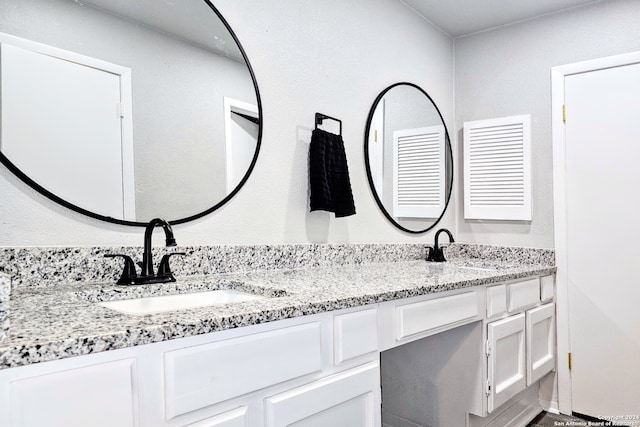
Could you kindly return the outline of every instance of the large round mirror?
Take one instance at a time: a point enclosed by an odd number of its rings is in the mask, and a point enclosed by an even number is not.
[[[427,93],[415,84],[403,82],[391,85],[378,95],[369,113],[365,137],[365,163],[370,186],[376,201],[385,216],[396,226],[406,232],[421,233],[433,228],[443,216],[451,195],[453,172],[452,154],[449,136],[440,111]]]
[[[242,47],[221,14],[206,0],[1,0],[0,5],[0,130],[0,160],[19,177],[45,195],[70,208],[95,218],[123,224],[141,225],[156,217],[163,217],[175,224],[195,219],[216,209],[229,200],[246,181],[257,159],[261,136],[261,104],[255,77]]]

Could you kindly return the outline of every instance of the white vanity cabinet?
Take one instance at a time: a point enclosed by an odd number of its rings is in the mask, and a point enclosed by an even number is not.
[[[544,376],[555,369],[555,306],[553,302],[543,303],[552,300],[553,276],[545,276],[541,278],[536,278],[488,287],[487,292],[487,314],[486,329],[487,337],[485,345],[487,359],[486,366],[487,379],[485,384],[486,404],[486,412],[478,415],[486,415],[492,412],[513,397],[538,381]],[[490,314],[507,316],[496,320],[490,319]]]
[[[0,426],[15,427],[238,427],[297,426],[350,426],[374,427],[380,425],[380,386],[377,306],[323,313],[124,349],[36,364],[0,371]]]
[[[442,414],[453,414],[459,419],[478,416],[469,426],[485,426],[511,402],[522,391],[533,385],[555,367],[553,275],[437,293],[337,311],[305,316],[146,345],[41,363],[0,371],[0,427],[72,427],[76,426],[109,427],[372,427],[381,427],[381,352],[414,356],[412,348],[420,349],[420,357],[414,360],[417,365],[423,364],[439,382],[427,382],[414,371],[407,372],[406,381],[420,385],[431,384],[437,394],[408,397],[412,399],[430,399],[434,396],[450,396],[447,401],[429,401],[421,404]],[[407,388],[404,380],[397,380],[400,394]]]

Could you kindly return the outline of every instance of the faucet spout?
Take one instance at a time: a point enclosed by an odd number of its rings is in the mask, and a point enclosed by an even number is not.
[[[429,250],[427,261],[442,262],[446,261],[443,250],[439,246],[439,235],[444,231],[448,236],[450,244],[454,242],[453,234],[448,230],[443,228],[438,230],[435,235],[434,244],[433,248],[428,248]]]
[[[172,229],[169,223],[165,220],[161,218],[155,218],[150,221],[146,227],[144,237],[144,247],[141,276],[143,277],[154,276],[153,262],[152,257],[152,238],[153,232],[156,226],[161,226],[164,231],[166,239],[166,246],[176,246],[176,241],[174,237]]]
[[[434,244],[435,248],[438,248],[438,241],[440,233],[444,232],[448,235],[449,241],[449,243],[453,243],[454,241],[454,239],[452,233],[447,229],[443,228],[439,230],[438,230],[435,235],[435,239]]]

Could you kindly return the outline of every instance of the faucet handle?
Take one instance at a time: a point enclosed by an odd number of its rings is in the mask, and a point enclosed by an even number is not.
[[[178,255],[179,256],[185,256],[187,252],[172,252],[163,256],[158,267],[158,271],[157,276],[160,277],[168,277],[173,278],[173,282],[175,279],[170,269],[169,261],[170,257]]]
[[[124,260],[124,267],[121,276],[117,282],[118,285],[128,285],[135,284],[135,280],[137,276],[136,271],[135,265],[133,261],[130,256],[122,254],[105,254],[104,257],[109,258],[122,257]]]
[[[444,254],[443,247],[439,247],[435,248],[430,246],[426,246],[427,251],[428,249],[426,261],[435,262],[442,262],[446,261]]]
[[[427,254],[426,261],[434,261],[434,248],[430,246],[426,246],[425,249],[427,250]]]

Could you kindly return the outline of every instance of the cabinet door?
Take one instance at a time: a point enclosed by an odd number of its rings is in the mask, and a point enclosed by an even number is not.
[[[19,427],[115,427],[137,427],[137,402],[135,382],[135,360],[127,359],[21,379],[10,383],[10,412],[11,426]]]
[[[288,426],[303,427],[372,427],[380,425],[380,375],[378,362],[373,362],[357,368],[327,377],[309,384],[266,399],[265,406],[267,427],[284,427]]]
[[[525,362],[525,314],[521,313],[502,320],[494,322],[488,324],[488,379],[489,383],[488,412],[491,412],[526,387]]]
[[[378,348],[377,309],[369,309],[367,310],[336,316],[334,320],[334,362],[337,365],[347,360],[367,354],[375,352]]]
[[[536,382],[546,374],[552,371],[555,366],[555,333],[554,335],[555,304],[551,303],[527,311],[526,316],[527,363],[527,386]]]
[[[487,303],[486,314],[488,318],[500,316],[507,312],[507,288],[505,284],[500,284],[502,285],[492,286],[487,288],[487,293],[486,297]]]

